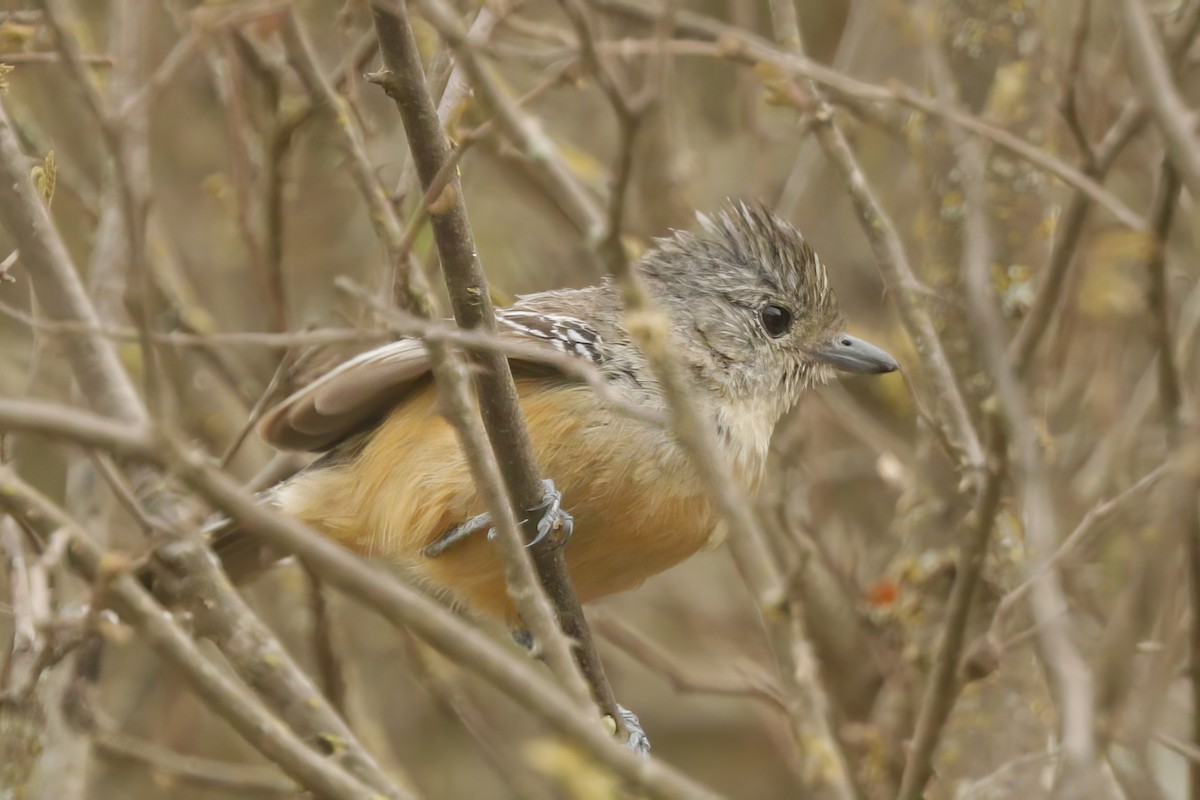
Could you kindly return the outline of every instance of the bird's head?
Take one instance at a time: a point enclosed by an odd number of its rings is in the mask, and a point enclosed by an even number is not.
[[[828,380],[834,370],[862,374],[884,373],[899,369],[895,360],[884,350],[843,332],[843,320],[824,265],[798,231],[764,207],[732,202],[714,216],[698,215],[699,227],[695,232],[680,232],[659,241],[637,266],[655,297],[673,322],[676,341],[697,382],[733,400],[771,399],[780,412],[795,403],[802,389]]]

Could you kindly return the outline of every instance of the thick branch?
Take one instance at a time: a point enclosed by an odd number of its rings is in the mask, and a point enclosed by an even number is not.
[[[386,71],[377,78],[401,114],[413,160],[423,188],[427,191],[441,176],[453,154],[427,86],[415,40],[403,7],[392,10],[377,1],[371,5]],[[507,359],[501,353],[489,352],[476,355],[482,369],[476,376],[476,396],[483,422],[512,505],[519,509],[535,508],[541,501],[545,491]],[[477,254],[458,175],[452,174],[438,199],[431,223],[454,316],[460,327],[496,334],[497,324],[485,275]],[[541,582],[557,610],[565,632],[575,637],[586,655],[594,649],[560,549],[561,540],[534,549]],[[537,597],[526,597],[519,610],[540,640],[550,664],[571,695],[584,699],[588,694],[561,640],[553,632]],[[589,675],[595,697],[615,719],[615,701],[601,670]],[[510,566],[522,571],[525,554],[516,550],[520,542],[514,538],[508,542]],[[500,523],[509,512],[499,498],[493,498],[492,512]],[[536,538],[536,515],[530,514],[525,528],[527,541]],[[460,398],[450,395],[456,406],[461,404]]]

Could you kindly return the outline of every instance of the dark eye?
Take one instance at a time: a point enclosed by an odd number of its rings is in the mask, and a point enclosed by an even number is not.
[[[793,323],[793,314],[787,309],[777,305],[768,305],[761,310],[760,317],[764,328],[771,337],[777,338],[787,333]]]

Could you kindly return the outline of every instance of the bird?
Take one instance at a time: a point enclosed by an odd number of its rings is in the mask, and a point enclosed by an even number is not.
[[[275,448],[321,454],[311,465],[269,492],[268,502],[360,554],[394,564],[403,574],[469,613],[520,624],[505,584],[502,554],[487,534],[490,522],[451,424],[439,415],[430,352],[419,338],[397,340],[351,359],[282,401],[264,416],[258,431]],[[667,321],[673,351],[691,391],[701,399],[734,480],[751,493],[763,477],[772,430],[805,390],[827,382],[837,372],[879,375],[900,368],[889,353],[848,333],[824,264],[796,228],[760,204],[730,201],[713,214],[697,214],[697,226],[656,240],[632,268]],[[562,522],[574,532],[563,547],[568,570],[581,603],[629,590],[719,541],[718,515],[688,453],[667,428],[618,412],[599,400],[589,385],[534,360],[509,356],[517,390],[539,467],[549,478],[543,512],[543,528]],[[607,277],[594,286],[529,293],[497,313],[498,336],[505,341],[540,344],[598,369],[611,392],[628,403],[666,414],[667,405],[655,374],[625,322],[619,283]],[[214,546],[232,576],[237,573],[238,540],[226,536]]]

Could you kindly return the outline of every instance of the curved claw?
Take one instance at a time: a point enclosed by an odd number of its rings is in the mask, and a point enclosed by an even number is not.
[[[629,731],[629,738],[626,743],[627,747],[639,756],[648,757],[651,749],[650,742],[637,716],[630,710],[618,704],[617,710],[625,729]]]
[[[540,543],[557,527],[561,525],[563,545],[570,540],[573,530],[573,516],[561,508],[562,494],[556,488],[552,480],[546,479],[543,483],[545,491],[541,502],[529,510],[530,514],[542,512],[537,524],[537,536],[525,546],[531,547]],[[438,557],[473,534],[486,529],[488,541],[494,540],[497,532],[488,513],[482,513],[471,518],[447,532],[427,546],[422,553],[427,557],[432,558]]]
[[[563,533],[563,545],[569,540],[573,532],[573,516],[562,508],[562,494],[557,489],[552,480],[546,478],[543,482],[545,493],[541,502],[529,510],[530,513],[541,511],[543,512],[537,524],[537,536],[525,546],[532,547],[543,541],[557,526],[561,525]]]

